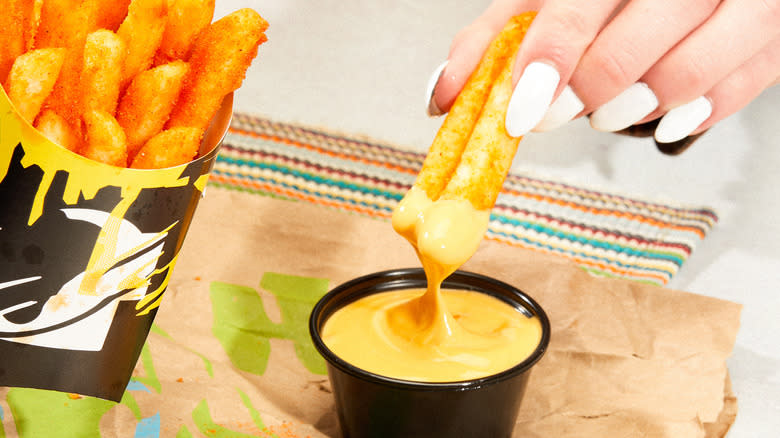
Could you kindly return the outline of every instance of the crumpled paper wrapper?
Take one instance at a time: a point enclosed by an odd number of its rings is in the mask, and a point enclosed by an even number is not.
[[[271,335],[268,365],[261,373],[241,364],[241,357],[251,362],[255,347],[240,344],[258,334],[253,317],[239,315],[230,323],[237,334],[232,346],[215,338],[217,311],[213,299],[215,281],[246,287],[250,297],[258,295],[269,320],[284,325],[293,301],[260,287],[266,272],[330,280],[325,289],[364,274],[387,269],[420,266],[409,244],[393,232],[388,221],[373,219],[308,203],[289,201],[210,187],[192,224],[156,323],[147,343],[155,368],[151,373],[151,359],[139,361],[135,374],[138,380],[155,382],[157,390],[132,392],[142,416],[160,415],[161,436],[175,436],[185,430],[195,436],[228,430],[256,436],[301,437],[340,437],[331,389],[322,368],[312,367],[314,350],[302,342],[309,330],[300,320],[291,335]],[[724,437],[736,416],[736,402],[728,378],[726,361],[734,345],[742,306],[720,300],[624,280],[593,277],[567,259],[486,240],[464,269],[492,276],[526,291],[544,307],[553,326],[549,351],[533,369],[515,431],[515,437]],[[124,404],[104,414],[99,425],[104,436],[124,436],[135,427],[135,418]]]

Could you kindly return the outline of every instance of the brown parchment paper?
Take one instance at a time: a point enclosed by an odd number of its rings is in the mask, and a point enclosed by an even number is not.
[[[546,309],[553,328],[549,352],[533,370],[515,432],[516,437],[724,437],[736,415],[736,399],[730,389],[725,362],[732,350],[739,324],[739,304],[629,281],[593,277],[566,259],[487,240],[464,269],[489,275],[516,286],[533,296]],[[296,358],[291,341],[271,339],[271,359],[262,377],[236,369],[212,334],[209,283],[217,281],[257,288],[271,320],[279,317],[273,296],[257,286],[264,271],[330,279],[330,287],[358,276],[380,270],[419,265],[410,246],[393,232],[390,223],[308,203],[288,201],[210,187],[194,219],[156,323],[171,336],[150,335],[149,346],[156,358],[155,369],[164,393],[139,393],[135,396],[145,415],[160,412],[163,436],[175,436],[180,424],[192,432],[202,430],[190,414],[198,401],[207,400],[210,417],[215,424],[261,436],[274,429],[278,436],[339,437],[332,396],[326,376],[310,373]],[[100,422],[103,432],[127,430],[123,425],[134,418],[127,409],[115,409]],[[249,400],[269,430],[255,427],[246,408]],[[195,350],[212,359],[213,373],[208,374]],[[147,372],[139,362],[136,375],[143,378]],[[241,387],[245,400],[233,389]]]

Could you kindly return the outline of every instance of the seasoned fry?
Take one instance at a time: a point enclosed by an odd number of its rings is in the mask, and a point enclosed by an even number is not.
[[[189,70],[188,64],[182,61],[174,62],[156,67],[140,74],[132,81],[121,101],[117,113],[117,120],[126,132],[128,145],[128,155],[131,162],[142,146],[157,133],[161,131],[171,112],[180,93],[185,76]]]
[[[40,21],[43,4],[43,0],[34,0],[30,1],[28,0],[25,4],[30,4],[31,10],[26,25],[25,32],[26,50],[28,51],[33,49]]]
[[[530,22],[528,16],[520,16],[511,20],[489,46],[477,68],[471,76],[456,100],[436,135],[414,184],[425,192],[431,200],[437,199],[457,167],[461,156],[468,142],[478,118],[483,111],[483,107],[493,85],[507,61],[516,50]]]
[[[9,98],[14,104],[23,118],[32,124],[43,104],[52,91],[61,69],[65,54],[65,49],[56,48],[32,50],[18,57],[14,63],[4,86]]]
[[[256,55],[258,47],[261,43],[266,41],[265,31],[269,25],[258,13],[250,9],[241,9],[213,23],[200,34],[193,45],[192,53],[189,61],[191,69],[185,80],[185,85],[178,103],[172,114],[167,126],[172,127],[186,126],[195,127],[205,130],[226,95],[240,87],[247,69]]]
[[[215,0],[169,0],[165,29],[160,47],[155,58],[155,66],[177,60],[184,60],[188,59],[192,44],[196,36],[211,23],[214,12]]]
[[[86,128],[86,143],[82,152],[85,157],[107,164],[122,167],[127,167],[127,156],[126,137],[121,127],[113,116],[105,111],[98,111],[92,110],[84,113],[83,118]]]
[[[127,16],[118,29],[117,33],[126,42],[128,51],[122,81],[124,87],[138,74],[149,68],[152,63],[153,58],[159,47],[165,27],[167,6],[166,0],[132,0],[129,7]]]
[[[4,6],[2,13],[0,13],[0,47],[0,82],[5,82],[7,76],[10,71],[15,59],[26,51],[29,27],[31,20],[34,3],[33,0],[9,0],[8,4]]]
[[[142,147],[133,161],[131,167],[138,169],[157,169],[171,167],[187,163],[197,156],[203,134],[202,130],[196,128],[182,127],[177,127],[162,132],[153,137]]]
[[[103,1],[99,4],[95,19],[96,27],[99,29],[105,29],[113,31],[116,31],[127,16],[130,0],[112,0],[110,1]]]
[[[457,98],[437,135],[414,184],[394,211],[392,221],[394,229],[412,243],[422,258],[436,261],[431,266],[443,263],[447,269],[458,267],[474,253],[487,228],[490,210],[493,206],[507,174],[520,139],[510,137],[505,130],[506,108],[512,93],[511,78],[514,55],[536,13],[530,12],[512,18],[488,48],[480,63]]]
[[[476,210],[488,210],[492,208],[501,189],[521,139],[510,137],[505,128],[506,109],[512,94],[512,63],[508,62],[495,82],[456,169],[439,199],[461,199],[468,200]]]
[[[60,116],[50,110],[44,110],[38,117],[35,122],[35,128],[51,141],[74,152],[79,152],[81,148],[81,141],[76,131]]]
[[[114,114],[117,108],[123,67],[127,51],[124,41],[114,33],[108,30],[99,30],[87,35],[84,51],[84,65],[81,77],[81,81],[84,111],[99,110]]]
[[[20,115],[31,122],[44,135],[60,145],[94,160],[117,166],[128,166],[139,155],[136,166],[165,167],[185,163],[197,157],[203,135],[226,95],[238,88],[261,43],[266,41],[267,22],[251,9],[239,10],[212,24],[216,0],[6,0],[0,19],[0,81]]]
[[[94,4],[88,1],[78,0],[45,0],[41,6],[39,27],[35,39],[35,48],[63,47],[68,48],[79,45],[83,45],[83,41],[89,31],[87,24],[91,22],[94,8]]]
[[[35,42],[35,48],[63,47],[67,49],[62,69],[53,91],[43,106],[52,110],[67,120],[71,126],[79,126],[82,109],[82,100],[80,82],[81,74],[83,67],[83,53],[87,34],[94,30],[94,14],[98,0],[45,0],[41,12],[40,23]]]

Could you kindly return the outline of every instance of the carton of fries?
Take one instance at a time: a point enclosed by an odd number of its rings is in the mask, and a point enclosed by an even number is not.
[[[12,107],[4,92],[0,93],[0,254],[0,386],[19,386],[52,389],[119,400],[125,389],[171,275],[176,258],[218,152],[218,145],[228,126],[231,114],[232,95],[226,99],[202,145],[205,154],[190,163],[166,169],[124,169],[93,161],[54,144],[25,122]]]
[[[0,386],[19,386],[64,391],[119,401],[123,395],[173,271],[177,256],[230,122],[233,96],[265,36],[266,22],[252,9],[242,9],[212,23],[214,0],[128,0],[120,18],[113,17],[115,3],[74,0],[34,0],[38,7],[30,9],[33,0],[13,0],[10,8],[19,10],[17,50],[11,59],[1,59],[0,86]],[[197,21],[198,30],[181,24]]]

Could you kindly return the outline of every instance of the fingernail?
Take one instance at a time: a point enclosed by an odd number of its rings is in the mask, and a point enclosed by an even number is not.
[[[590,123],[593,128],[600,131],[614,132],[624,129],[636,123],[652,112],[658,105],[658,99],[646,83],[639,82],[632,85],[617,96],[599,108],[591,114]]]
[[[538,132],[550,131],[563,125],[570,121],[584,109],[584,104],[576,95],[568,84],[562,92],[549,108],[543,118],[532,130]]]
[[[507,108],[505,124],[507,132],[511,137],[518,137],[527,133],[541,121],[550,106],[555,91],[560,80],[560,75],[554,67],[548,64],[540,62],[533,62],[526,67],[515,87]]]
[[[447,60],[435,69],[428,81],[426,95],[426,108],[427,114],[431,117],[442,115],[444,113],[438,108],[433,97],[435,88],[443,72],[449,61]]]
[[[678,141],[688,136],[706,120],[711,116],[713,108],[712,103],[706,97],[702,96],[690,102],[672,109],[662,117],[655,131],[655,140],[660,143],[670,143]]]

